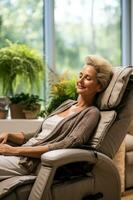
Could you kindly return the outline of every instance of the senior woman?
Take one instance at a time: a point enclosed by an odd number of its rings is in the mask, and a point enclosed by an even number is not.
[[[76,86],[77,92],[79,95],[77,101],[70,100],[66,101],[61,105],[50,115],[44,120],[40,129],[36,133],[28,134],[28,135],[22,132],[16,133],[0,133],[0,181],[7,178],[18,175],[24,175],[32,173],[36,168],[40,161],[41,155],[46,152],[57,149],[68,148],[77,148],[84,144],[86,144],[97,125],[100,116],[99,111],[94,105],[95,99],[97,94],[105,89],[109,83],[112,75],[112,66],[108,61],[101,57],[94,55],[90,55],[85,58],[85,63],[81,71],[80,71]],[[17,144],[17,146],[11,146],[7,144],[8,141]]]

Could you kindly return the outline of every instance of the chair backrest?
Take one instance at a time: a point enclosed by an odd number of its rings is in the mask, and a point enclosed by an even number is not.
[[[133,118],[133,107],[132,109],[133,101],[133,69],[130,65],[129,67],[114,68],[114,73],[111,81],[109,85],[105,91],[99,96],[97,103],[99,108],[101,112],[101,118],[95,133],[91,139],[89,145],[101,152],[107,155],[111,158],[113,158],[120,146],[127,132],[128,127],[130,122]]]

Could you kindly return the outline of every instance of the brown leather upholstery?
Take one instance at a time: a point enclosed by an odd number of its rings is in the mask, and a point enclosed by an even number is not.
[[[126,189],[133,188],[133,135],[131,135],[127,134],[126,139],[126,148],[125,163],[125,185]]]
[[[126,69],[123,77],[124,69],[119,70],[120,80],[116,75],[112,78],[114,82],[111,82],[111,90],[108,88],[113,93],[109,93],[115,95],[114,91],[112,90],[117,88],[117,91],[121,88],[121,92],[117,92],[116,91],[117,97],[114,98],[118,101],[113,101],[112,107],[109,109],[107,104],[103,112],[108,115],[101,115],[104,116],[99,125],[98,130],[100,132],[94,134],[95,140],[92,138],[91,142],[95,148],[95,150],[71,149],[64,149],[48,152],[42,155],[42,160],[41,167],[38,174],[30,194],[31,182],[34,182],[35,176],[25,182],[22,177],[17,177],[14,182],[13,178],[7,180],[5,184],[4,181],[0,182],[0,199],[7,200],[27,199],[32,200],[80,200],[85,196],[99,192],[103,194],[102,200],[120,200],[121,193],[120,180],[119,174],[117,169],[112,161],[112,159],[117,151],[125,136],[127,131],[128,125],[130,121],[133,117],[133,111],[132,107],[133,103],[133,85],[132,76],[130,76],[131,71],[131,68]],[[75,177],[70,177],[70,179],[56,180],[56,182],[54,178],[58,168],[62,166],[66,165],[70,163],[76,163],[78,169],[78,162],[82,162],[80,161],[86,162],[89,166],[93,166],[92,170],[88,171],[83,176]],[[111,109],[111,114],[105,113]],[[108,120],[102,120],[108,116]],[[12,181],[14,187],[10,187]],[[104,93],[104,98],[106,95],[106,90]],[[124,92],[124,96],[120,94]],[[100,97],[100,101],[102,101],[102,97]],[[106,103],[108,104],[107,98]],[[130,78],[130,82],[128,79]]]

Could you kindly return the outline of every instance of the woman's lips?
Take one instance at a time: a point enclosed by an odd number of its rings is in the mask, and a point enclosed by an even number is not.
[[[80,85],[77,85],[77,88],[80,89],[85,89],[85,87]]]

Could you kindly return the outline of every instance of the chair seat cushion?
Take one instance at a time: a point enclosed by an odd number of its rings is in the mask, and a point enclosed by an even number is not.
[[[11,192],[13,190],[19,186],[22,185],[30,183],[33,183],[35,180],[36,176],[28,175],[26,176],[16,176],[11,178],[5,179],[6,180],[0,182],[0,199]]]

